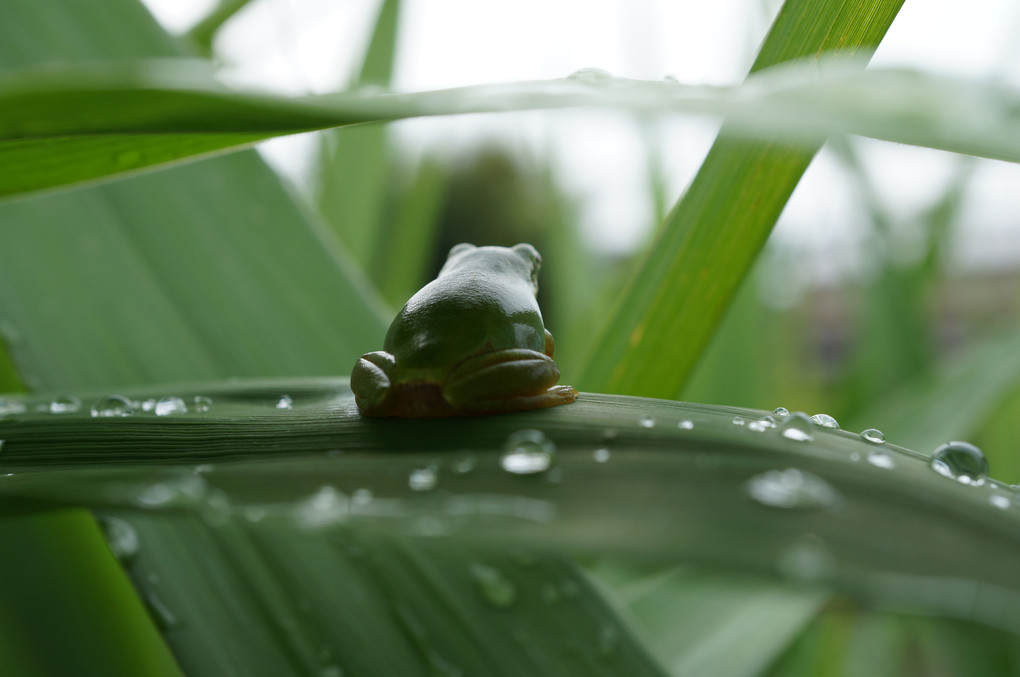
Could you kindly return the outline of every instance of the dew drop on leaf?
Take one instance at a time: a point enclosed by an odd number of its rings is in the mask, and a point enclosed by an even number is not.
[[[654,428],[656,424],[656,419],[651,416],[644,416],[639,419],[639,425],[644,428]]]
[[[964,484],[981,485],[989,472],[989,463],[979,448],[966,442],[953,441],[943,444],[934,450],[930,464],[933,469],[940,474]]]
[[[132,401],[128,398],[118,395],[110,395],[94,403],[91,409],[91,417],[125,417],[134,414],[137,410],[137,404]]]
[[[508,472],[523,475],[543,473],[551,467],[555,453],[555,445],[540,430],[526,429],[512,433],[504,442],[501,463],[502,468]]]
[[[839,495],[829,483],[815,474],[794,468],[789,468],[784,470],[770,470],[753,477],[745,483],[744,489],[753,501],[765,506],[789,509],[815,509],[831,507],[838,503]]]
[[[867,462],[874,466],[885,469],[891,469],[895,467],[895,463],[891,455],[883,451],[872,451],[867,455]]]
[[[201,413],[208,412],[212,407],[212,399],[205,396],[195,396],[193,399],[194,407],[195,411]]]
[[[873,444],[881,444],[885,443],[885,435],[879,429],[869,428],[860,433],[861,438]]]
[[[692,430],[694,427],[693,421],[685,419],[678,423],[677,427],[682,430]]]
[[[60,396],[52,400],[49,404],[48,409],[50,413],[57,414],[67,414],[77,412],[80,408],[81,404],[80,399],[74,396]]]
[[[408,486],[415,491],[429,491],[435,488],[438,482],[438,474],[436,468],[432,466],[415,469],[409,474],[408,481]]]
[[[3,418],[4,416],[21,414],[26,411],[26,406],[21,402],[15,399],[0,397],[0,418]]]
[[[586,84],[599,85],[609,83],[614,79],[612,74],[603,69],[590,67],[581,69],[569,74],[568,79],[582,82]]]
[[[790,412],[784,407],[778,407],[773,410],[772,414],[778,418],[784,418],[789,416]]]
[[[596,462],[603,463],[607,462],[610,458],[611,454],[609,449],[604,447],[594,450],[593,455]]]
[[[291,397],[287,394],[282,394],[275,404],[276,409],[287,410],[292,409],[293,405],[293,401]]]
[[[182,398],[174,396],[170,396],[162,398],[156,402],[154,409],[155,415],[160,416],[177,415],[187,413],[187,407]]]
[[[835,418],[827,414],[820,413],[811,416],[811,420],[816,424],[822,427],[839,430],[839,425]]]

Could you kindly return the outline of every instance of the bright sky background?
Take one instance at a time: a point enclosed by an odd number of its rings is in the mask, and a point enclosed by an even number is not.
[[[655,79],[670,75],[685,83],[732,84],[741,81],[780,3],[776,0],[521,0],[506,4],[474,0],[404,0],[394,89],[418,90],[494,82],[562,77],[580,68],[598,67],[620,76]],[[620,113],[559,111],[409,120],[392,125],[401,144],[412,157],[424,151],[456,153],[493,137],[509,148],[538,158],[548,151],[564,187],[581,207],[582,226],[597,246],[618,251],[635,246],[653,225],[648,195],[649,139],[632,119]],[[342,90],[359,63],[380,3],[376,0],[256,0],[225,27],[216,46],[232,82],[294,93]],[[876,66],[905,66],[969,77],[1000,77],[1020,87],[1020,3],[1015,0],[907,0],[872,62]],[[867,253],[860,200],[834,156],[823,150],[805,175],[775,231],[775,238],[808,254],[803,259],[816,267],[806,275],[822,281],[859,266]],[[1020,166],[981,160],[967,202],[965,221],[972,230],[959,241],[960,263],[979,267],[1015,265],[1020,259]],[[962,158],[947,153],[864,140],[859,145],[874,183],[897,218],[897,232],[907,244],[917,235],[910,221],[937,196]],[[715,133],[709,121],[676,117],[660,121],[651,140],[659,149],[671,199],[677,198],[699,165]],[[174,31],[182,31],[213,4],[212,0],[145,0],[162,22]],[[277,139],[261,147],[271,162],[300,184],[309,140]]]

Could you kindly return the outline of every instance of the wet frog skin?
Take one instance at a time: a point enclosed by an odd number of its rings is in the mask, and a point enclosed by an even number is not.
[[[553,359],[554,343],[551,334],[545,329],[536,297],[541,255],[529,244],[519,244],[509,248],[461,244],[454,246],[437,278],[418,291],[396,316],[387,333],[382,351],[368,352],[357,361],[351,376],[351,387],[362,415],[374,417],[420,417],[485,415],[555,406],[573,402],[578,392],[572,387],[555,385],[561,374]]]

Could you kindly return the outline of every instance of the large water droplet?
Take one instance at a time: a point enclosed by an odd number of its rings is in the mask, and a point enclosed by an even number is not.
[[[811,420],[816,424],[823,427],[831,429],[840,429],[839,425],[835,418],[827,414],[820,413],[811,416]]]
[[[91,409],[91,417],[124,417],[129,416],[135,413],[137,409],[137,404],[128,398],[118,395],[111,395],[96,402]]]
[[[471,578],[482,595],[488,602],[497,607],[508,607],[516,600],[516,589],[512,582],[497,568],[476,562],[471,564],[469,571]]]
[[[504,443],[501,464],[504,470],[516,474],[535,474],[544,472],[551,467],[555,453],[555,445],[541,431],[532,429],[524,429],[511,434]]]
[[[21,414],[26,411],[26,406],[21,402],[15,399],[0,397],[0,418],[3,418],[4,416]]]
[[[989,464],[983,453],[975,446],[966,442],[952,441],[938,447],[933,453],[931,461],[931,466],[935,471],[944,476],[965,484],[981,485],[989,472]]]
[[[75,413],[80,409],[81,403],[78,397],[70,396],[62,396],[55,398],[49,403],[48,408],[49,412],[55,414],[64,414]]]
[[[797,412],[784,418],[781,425],[782,430],[781,435],[788,439],[803,442],[810,441],[814,438],[811,432],[814,428],[814,424],[810,418],[805,414],[801,412]]]
[[[165,416],[182,414],[187,413],[187,407],[182,398],[175,396],[169,396],[159,399],[156,403],[153,410],[156,416]]]
[[[772,414],[778,418],[784,418],[789,416],[790,412],[784,407],[778,407],[773,410]]]
[[[839,495],[833,487],[818,475],[793,468],[782,470],[772,470],[757,475],[746,482],[744,486],[749,496],[758,503],[766,506],[790,509],[816,509],[834,506],[839,500]]]
[[[881,444],[885,443],[885,435],[879,429],[869,428],[860,433],[861,438],[873,444]]]
[[[408,484],[411,489],[415,491],[428,491],[434,489],[438,482],[438,473],[436,467],[432,466],[415,469],[410,474],[408,478]]]
[[[287,394],[282,394],[278,400],[275,405],[276,408],[282,410],[287,410],[292,409],[293,405],[293,401],[291,397]]]
[[[613,80],[613,75],[604,69],[596,68],[583,68],[569,75],[568,79],[582,82],[588,84],[596,85],[605,84]]]

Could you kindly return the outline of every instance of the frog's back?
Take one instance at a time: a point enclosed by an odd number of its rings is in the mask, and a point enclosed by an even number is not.
[[[468,356],[484,352],[514,348],[526,348],[542,352],[545,346],[545,333],[538,305],[531,285],[516,277],[487,275],[476,272],[465,272],[442,276],[428,284],[410,299],[394,320],[386,336],[385,349],[393,354],[399,366],[414,369],[447,369]]]

